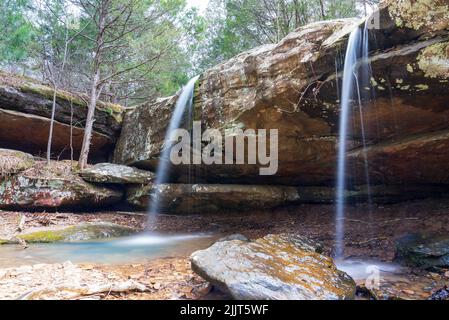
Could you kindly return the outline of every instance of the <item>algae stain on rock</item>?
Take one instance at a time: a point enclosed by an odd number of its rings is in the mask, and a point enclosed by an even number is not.
[[[419,68],[424,72],[424,76],[428,78],[441,78],[445,79],[449,78],[449,42],[443,42],[434,44],[423,49],[417,58]]]
[[[401,0],[403,1],[394,0],[389,2],[389,13],[392,19],[394,20],[397,27],[405,27],[417,30],[426,27],[433,31],[446,27],[433,22],[437,20],[442,21],[449,19],[449,7],[447,2],[439,0]]]

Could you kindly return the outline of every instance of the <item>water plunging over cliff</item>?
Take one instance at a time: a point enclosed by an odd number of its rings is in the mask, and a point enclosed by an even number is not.
[[[166,132],[164,143],[166,143],[170,140],[170,136],[174,130],[179,128],[185,111],[191,109],[193,104],[193,99],[195,84],[199,77],[198,75],[190,80],[183,88],[176,102],[175,107]],[[150,197],[149,216],[150,225],[153,222],[160,208],[161,196],[158,186],[166,181],[169,175],[170,163],[170,146],[166,145],[163,148],[157,168],[156,173],[156,179],[154,183],[155,187],[153,192]]]
[[[344,217],[345,203],[346,175],[346,160],[345,156],[348,143],[349,121],[354,101],[359,108],[361,135],[365,166],[365,175],[364,179],[368,189],[368,202],[370,202],[370,187],[368,167],[368,159],[366,153],[366,145],[362,103],[362,99],[367,96],[360,90],[369,88],[370,68],[368,61],[368,30],[366,22],[363,31],[358,27],[351,33],[348,41],[344,63],[343,80],[341,95],[341,105],[339,127],[339,144],[337,158],[337,171],[336,202],[336,236],[335,259],[343,259],[344,241]]]

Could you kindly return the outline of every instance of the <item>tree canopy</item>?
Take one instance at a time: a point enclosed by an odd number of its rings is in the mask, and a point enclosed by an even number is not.
[[[87,93],[89,89],[92,65],[94,61],[94,45],[98,32],[95,9],[99,3],[105,2],[118,11],[111,13],[111,20],[120,16],[121,21],[105,35],[110,41],[121,32],[124,22],[129,28],[128,32],[105,48],[101,58],[105,61],[100,68],[103,74],[116,75],[105,82],[100,99],[129,106],[157,97],[173,94],[192,76],[241,52],[263,44],[277,42],[293,30],[308,23],[319,20],[349,17],[363,14],[364,6],[372,4],[371,0],[209,0],[207,10],[201,14],[185,0],[5,0],[0,3],[0,24],[3,31],[0,35],[0,67],[15,72],[19,72],[42,80],[47,83],[56,82],[58,88]]]

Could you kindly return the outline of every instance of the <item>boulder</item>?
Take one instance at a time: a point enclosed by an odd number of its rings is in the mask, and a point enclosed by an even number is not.
[[[83,179],[89,182],[99,183],[118,184],[147,184],[154,180],[154,175],[152,172],[130,167],[124,165],[120,165],[109,163],[100,163],[83,170],[80,174]]]
[[[32,155],[22,152],[14,150],[6,149],[0,149],[0,178],[14,174],[29,168],[34,164],[34,159]]]
[[[103,207],[117,203],[121,200],[123,193],[120,189],[98,185],[91,184],[83,180],[76,172],[72,172],[70,161],[55,162],[49,166],[44,162],[38,162],[30,168],[20,173],[9,177],[3,178],[0,183],[0,208],[5,209],[12,208],[10,209],[30,210],[42,208],[90,208]]]
[[[43,228],[38,228],[38,230],[30,230],[17,236],[17,238],[24,240],[28,243],[39,243],[62,242],[70,242],[94,240],[119,237],[128,236],[136,232],[136,231],[130,228],[111,223],[101,222],[103,223],[86,223],[74,226],[70,226]]]
[[[53,102],[53,89],[35,80],[6,73],[0,72],[0,147],[18,149],[38,155],[46,153],[46,149]],[[56,95],[56,111],[52,150],[53,154],[63,159],[70,157],[70,146],[72,145],[75,156],[78,156],[82,144],[88,97],[81,94],[70,93],[59,89]],[[91,149],[91,160],[101,159],[106,160],[111,152],[120,132],[122,119],[123,107],[110,103],[98,102],[93,129]],[[69,141],[72,134],[72,143]]]
[[[217,242],[207,249],[194,252],[191,256],[192,269],[202,277],[224,292],[230,294],[234,299],[255,300],[281,299],[286,300],[321,300],[350,299],[354,297],[356,286],[354,281],[345,273],[337,269],[331,258],[325,256],[317,252],[317,245],[306,238],[282,234],[284,235],[269,235],[251,242],[238,240],[224,241]]]
[[[311,23],[296,30],[276,44],[267,45],[250,50],[205,71],[201,76],[195,89],[193,118],[201,121],[204,128],[228,129],[279,129],[279,171],[273,176],[259,176],[259,165],[202,165],[203,174],[198,177],[198,183],[234,182],[260,184],[328,185],[334,183],[340,106],[338,89],[341,85],[342,72],[334,67],[342,64],[349,34],[356,27],[362,28],[365,22],[351,19]],[[447,2],[439,0],[419,0],[401,1],[382,1],[379,10],[380,28],[370,30],[370,59],[372,70],[371,86],[376,98],[362,97],[363,118],[370,168],[375,174],[372,183],[449,183],[447,164],[449,149],[445,147],[445,134],[448,129],[449,71],[447,67],[449,59]],[[160,154],[169,120],[177,96],[146,103],[126,112],[122,132],[114,152],[114,162],[144,168],[154,169]],[[348,177],[357,184],[364,184],[362,142],[360,115],[356,107],[348,123],[353,123],[348,150],[348,166],[356,169],[348,171]],[[172,181],[184,182],[186,167],[178,166],[173,172]],[[413,156],[413,161],[403,161]]]
[[[293,203],[298,200],[298,194],[296,188],[292,187],[280,186],[240,185],[214,184],[216,185],[204,184],[149,184],[144,186],[131,186],[127,187],[127,202],[135,207],[142,208],[147,208],[151,201],[151,197],[157,194],[161,199],[160,207],[161,211],[166,212],[184,213],[193,212],[212,212],[233,210],[241,211],[259,209],[266,209]]]
[[[395,259],[408,265],[411,266],[423,268],[445,268],[449,267],[449,237],[446,235],[412,234],[411,234],[403,237],[397,241],[396,248],[396,255]]]

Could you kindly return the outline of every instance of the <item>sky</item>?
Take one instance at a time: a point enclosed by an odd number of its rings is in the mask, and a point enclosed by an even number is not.
[[[188,7],[189,6],[197,7],[199,9],[200,13],[204,13],[205,10],[208,4],[209,0],[187,0]]]

